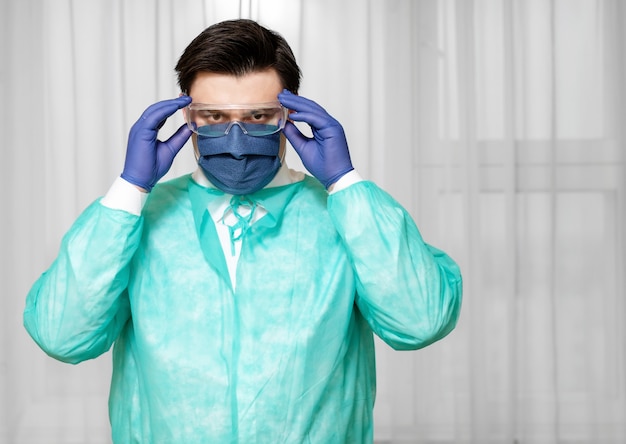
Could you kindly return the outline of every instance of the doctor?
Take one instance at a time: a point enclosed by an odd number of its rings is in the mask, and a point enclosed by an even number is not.
[[[445,253],[425,243],[409,214],[392,197],[354,171],[342,126],[315,102],[297,95],[301,75],[292,52],[282,37],[250,20],[233,20],[210,26],[188,45],[176,67],[182,96],[151,105],[130,130],[124,170],[105,196],[87,207],[64,237],[56,260],[34,285],[27,297],[24,319],[26,329],[41,348],[52,357],[71,364],[95,358],[114,347],[109,409],[114,443],[372,443],[375,372],[373,333],[398,351],[420,349],[446,336],[455,326],[461,305],[462,281],[458,266]],[[156,183],[169,169],[176,154],[191,136],[198,160],[198,170],[167,182]],[[187,121],[168,141],[156,138],[163,121],[181,109]],[[313,177],[289,169],[283,160],[287,138]],[[312,128],[313,138],[305,137],[292,122],[304,122]]]

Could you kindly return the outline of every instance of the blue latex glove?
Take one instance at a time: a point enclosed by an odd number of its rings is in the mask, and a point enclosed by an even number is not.
[[[158,132],[168,118],[178,110],[188,105],[193,100],[188,96],[181,97],[156,103],[147,108],[139,119],[132,127],[129,134],[125,163],[121,177],[127,181],[149,192],[157,182],[165,175],[172,165],[174,158],[190,137],[193,132],[186,125],[182,125],[167,141],[161,141],[157,139]]]
[[[321,106],[314,102],[285,90],[277,96],[280,102],[287,108],[293,111],[290,115],[290,120],[308,123],[312,130],[313,137],[309,138],[302,134],[292,122],[287,122],[283,132],[298,154],[307,170],[321,182],[327,189],[348,172],[354,169],[352,165],[344,131],[340,123],[327,113]]]

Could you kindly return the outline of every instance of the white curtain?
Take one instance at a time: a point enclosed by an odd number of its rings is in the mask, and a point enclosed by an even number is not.
[[[120,0],[7,0],[0,2],[0,239],[0,443],[110,443],[106,401],[111,368],[109,355],[75,366],[57,363],[40,352],[22,328],[22,311],[27,290],[55,257],[61,237],[85,205],[104,193],[122,168],[128,129],[148,104],[178,95],[173,67],[186,44],[206,26],[227,18],[250,17],[282,33],[290,41],[305,75],[301,93],[323,104],[345,127],[356,169],[394,195],[414,216],[426,240],[450,253],[460,264],[465,277],[465,300],[459,327],[445,340],[418,352],[395,352],[378,343],[378,387],[375,415],[376,441],[391,443],[626,443],[625,219],[625,151],[626,5],[619,0]],[[185,147],[168,177],[188,172],[195,166],[191,148]],[[164,137],[183,122],[178,116],[164,128]],[[286,158],[292,167],[302,168],[293,151]]]

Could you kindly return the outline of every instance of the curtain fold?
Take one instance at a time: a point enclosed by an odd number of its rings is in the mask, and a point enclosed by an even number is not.
[[[150,103],[179,95],[173,66],[186,45],[207,25],[230,18],[248,17],[282,33],[291,44],[304,73],[301,94],[319,102],[344,125],[356,170],[386,189],[412,213],[426,241],[446,251],[459,262],[464,274],[465,296],[460,325],[447,339],[417,352],[396,352],[377,341],[378,391],[375,412],[375,440],[390,443],[626,443],[626,354],[624,253],[626,248],[624,151],[626,136],[622,121],[626,113],[626,8],[620,0],[244,0],[90,0],[0,2],[0,127],[3,142],[0,166],[1,305],[0,314],[0,443],[110,443],[106,401],[111,370],[110,355],[74,367],[53,361],[38,350],[21,325],[27,289],[55,258],[60,239],[81,210],[104,193],[122,169],[128,129]],[[191,171],[196,164],[190,144],[181,151],[166,179]],[[164,125],[162,139],[184,122],[179,114]],[[298,156],[291,149],[286,156],[290,166],[302,169]]]

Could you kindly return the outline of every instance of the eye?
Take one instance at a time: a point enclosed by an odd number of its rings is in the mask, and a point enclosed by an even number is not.
[[[218,111],[206,110],[199,110],[198,113],[198,117],[209,124],[220,123],[227,121],[227,117],[222,113]]]
[[[247,117],[247,121],[255,123],[269,123],[273,120],[276,113],[272,110],[254,110],[256,111],[251,111]]]
[[[264,121],[268,119],[268,113],[258,112],[253,114],[252,114],[251,118],[255,121]]]

